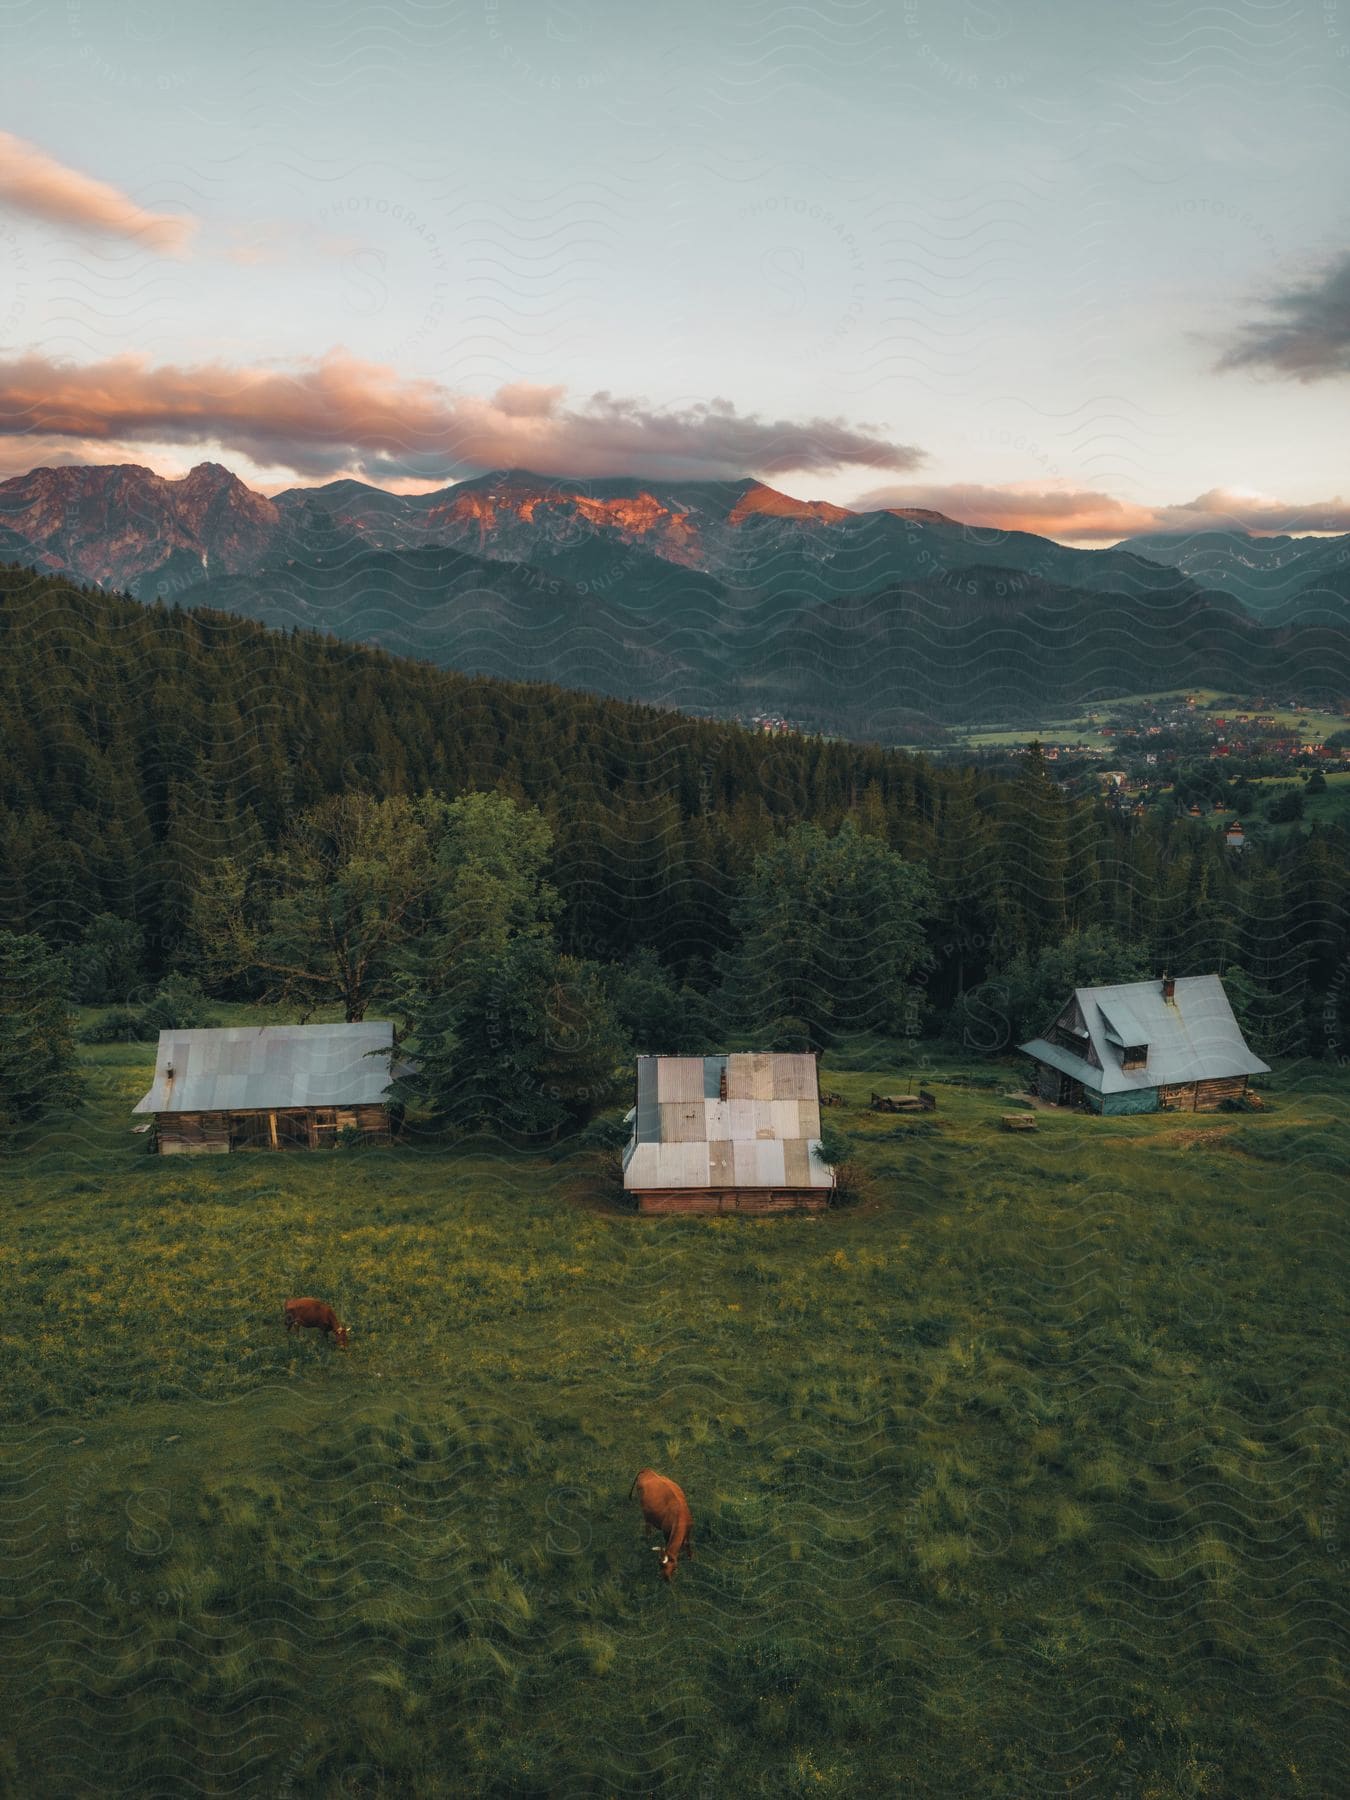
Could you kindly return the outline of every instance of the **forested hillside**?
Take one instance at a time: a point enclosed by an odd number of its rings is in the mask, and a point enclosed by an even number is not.
[[[310,634],[273,632],[222,614],[146,605],[13,568],[0,571],[0,927],[75,949],[100,915],[134,922],[141,934],[144,977],[201,961],[189,931],[195,897],[222,856],[246,866],[281,842],[298,817],[328,796],[356,792],[379,798],[494,790],[540,809],[554,839],[548,878],[558,895],[557,941],[564,952],[604,964],[646,946],[679,978],[706,992],[720,984],[719,959],[736,948],[756,859],[787,829],[809,823],[831,834],[847,821],[929,872],[936,906],[927,921],[926,1030],[946,1020],[957,997],[1026,957],[1048,955],[1075,933],[1106,931],[1154,969],[1241,968],[1279,1016],[1281,1042],[1318,1051],[1340,1042],[1345,1007],[1350,841],[1342,830],[1278,833],[1234,857],[1204,821],[1122,817],[1066,796],[1034,754],[1012,778],[944,768],[879,748],[800,737],[779,738],[553,688],[470,678]]]
[[[551,478],[500,470],[429,495],[398,495],[351,480],[264,497],[219,465],[203,464],[176,481],[139,466],[41,469],[0,484],[0,556],[137,597],[216,609],[279,628],[314,629],[470,674],[549,682],[706,714],[785,714],[807,728],[905,744],[926,741],[955,723],[1035,719],[1051,708],[1187,684],[1338,699],[1350,692],[1350,614],[1336,584],[1345,555],[1320,539],[1282,540],[1293,559],[1255,618],[1228,590],[1226,570],[1246,570],[1242,557],[1177,566],[1123,549],[1078,549],[1029,532],[980,530],[931,513],[865,512],[792,499],[754,480],[691,482]]]

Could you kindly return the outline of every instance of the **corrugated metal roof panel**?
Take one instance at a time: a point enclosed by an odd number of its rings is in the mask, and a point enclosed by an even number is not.
[[[204,1077],[197,1082],[196,1087],[207,1096],[201,1100],[190,1103],[180,1087],[175,1093],[176,1104],[173,1110],[231,1110],[243,1108],[245,1083],[242,1077],[232,1071]]]
[[[727,1103],[730,1117],[730,1134],[733,1139],[743,1141],[755,1138],[755,1103],[748,1098],[731,1098]]]
[[[1121,1045],[1134,1047],[1148,1043],[1147,1035],[1142,1024],[1136,1020],[1132,1012],[1120,1000],[1113,998],[1110,1002],[1109,1008],[1098,1001],[1098,1009],[1102,1016],[1108,1035]]]
[[[800,1115],[800,1103],[795,1099],[775,1099],[768,1103],[772,1128],[775,1136],[783,1141],[804,1136]]]
[[[785,1170],[785,1182],[788,1187],[798,1188],[812,1185],[809,1146],[805,1139],[795,1139],[784,1142]]]
[[[732,1145],[734,1179],[737,1186],[750,1186],[755,1185],[756,1170],[754,1141],[735,1140]]]
[[[663,1187],[703,1187],[709,1185],[709,1158],[707,1144],[682,1143],[661,1145],[659,1153],[659,1185]]]
[[[666,1143],[701,1143],[707,1140],[706,1103],[701,1098],[695,1102],[664,1102],[659,1106],[661,1142]]]
[[[729,1139],[731,1135],[731,1102],[714,1099],[710,1099],[705,1102],[706,1135],[710,1142]]]
[[[817,1090],[815,1057],[803,1055],[778,1053],[772,1059],[775,1098],[800,1100],[814,1097]]]
[[[659,1147],[656,1143],[638,1143],[625,1165],[624,1186],[630,1190],[655,1186],[659,1163]]]
[[[704,1096],[704,1058],[663,1056],[657,1059],[657,1097],[660,1102],[685,1101],[701,1101]]]
[[[386,1097],[393,1040],[393,1024],[374,1020],[347,1024],[247,1027],[160,1033],[153,1086],[133,1110],[137,1113],[201,1112],[380,1103]]]
[[[729,1056],[727,1060],[728,1097],[731,1101],[753,1099],[753,1059],[747,1054],[737,1053]]]
[[[634,1134],[638,1141],[655,1140],[659,1134],[659,1115],[657,1095],[657,1077],[656,1058],[649,1056],[643,1056],[638,1059],[636,1111]]]
[[[831,1186],[831,1174],[811,1155],[809,1139],[819,1136],[816,1065],[813,1057],[772,1053],[737,1053],[702,1057],[639,1057],[637,1095],[633,1117],[635,1140],[626,1157],[625,1180],[627,1187],[784,1186],[790,1154],[793,1186]],[[727,1078],[728,1100],[719,1099],[723,1070]]]
[[[755,1156],[756,1178],[754,1185],[768,1187],[784,1185],[786,1179],[785,1150],[782,1142],[775,1140],[761,1140],[754,1145]]]
[[[1068,1050],[1042,1039],[1035,1039],[1018,1046],[1021,1051],[1096,1090],[1101,1088],[1102,1072]]]

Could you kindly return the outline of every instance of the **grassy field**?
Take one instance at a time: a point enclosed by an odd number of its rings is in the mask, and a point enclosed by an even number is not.
[[[963,748],[1000,747],[1023,744],[1033,739],[1080,742],[1094,749],[1109,749],[1115,740],[1103,736],[1099,727],[1118,711],[1142,704],[1184,699],[1188,693],[1196,699],[1195,719],[1200,722],[1207,716],[1203,710],[1209,702],[1229,701],[1235,714],[1251,710],[1241,700],[1221,694],[1219,690],[1185,688],[1145,694],[1136,694],[1100,701],[1091,707],[1062,708],[1042,718],[1033,725],[956,728],[951,729],[952,740]],[[1295,710],[1275,705],[1261,712],[1283,726],[1295,729],[1304,744],[1320,743],[1333,733],[1347,729],[1346,717],[1309,708]]]
[[[153,1058],[142,1046],[92,1051],[90,1106],[7,1167],[0,1295],[5,1421],[0,1479],[0,1791],[22,1795],[959,1795],[1259,1796],[1332,1794],[1343,1722],[1334,1601],[1348,1553],[1336,1256],[1350,1073],[1308,1066],[1273,1081],[1265,1113],[1105,1121],[1043,1112],[1035,1134],[999,1131],[1013,1069],[928,1068],[939,1111],[921,1119],[868,1114],[865,1096],[895,1071],[826,1074],[853,1105],[829,1116],[852,1138],[876,1190],[860,1207],[811,1219],[641,1221],[616,1209],[603,1160],[419,1147],[276,1157],[149,1158],[127,1127]],[[628,1485],[648,1462],[680,1480],[695,1512],[697,1560],[664,1587]],[[332,1299],[353,1330],[347,1354],[284,1338],[281,1301],[311,1291]]]
[[[1262,778],[1255,785],[1260,789],[1262,806],[1283,789],[1294,788],[1304,795],[1304,813],[1302,822],[1305,828],[1315,823],[1326,825],[1350,825],[1350,771],[1326,774],[1326,790],[1320,793],[1309,794],[1301,781],[1283,781],[1278,778]]]

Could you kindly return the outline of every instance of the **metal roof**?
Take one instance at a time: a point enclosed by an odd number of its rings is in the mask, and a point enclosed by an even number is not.
[[[1108,1038],[1123,1046],[1135,1047],[1147,1043],[1147,1032],[1125,1005],[1113,998],[1108,1006],[1099,1001],[1098,1008],[1102,1015]]]
[[[1110,986],[1077,988],[1074,993],[1101,1068],[1040,1037],[1018,1048],[1104,1094],[1269,1072],[1269,1066],[1249,1050],[1218,975],[1177,978],[1171,1002],[1163,1000],[1161,981],[1151,980]],[[1145,1067],[1126,1070],[1121,1065],[1121,1045],[1147,1045]]]
[[[625,1155],[625,1186],[629,1189],[692,1187],[833,1187],[833,1172],[820,1156],[820,1115],[816,1061],[810,1054],[746,1053],[697,1057],[642,1056],[637,1059],[637,1091],[632,1138]]]
[[[375,1104],[383,1102],[390,1083],[394,1033],[391,1022],[371,1020],[354,1023],[178,1030],[160,1032],[153,1085],[133,1110],[137,1113],[205,1112]]]

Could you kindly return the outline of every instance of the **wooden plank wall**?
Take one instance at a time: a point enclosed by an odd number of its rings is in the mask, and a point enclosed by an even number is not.
[[[1170,1085],[1159,1088],[1160,1105],[1164,1110],[1201,1111],[1216,1110],[1225,1099],[1238,1097],[1246,1091],[1249,1079],[1246,1075],[1226,1078],[1214,1078],[1192,1083]]]
[[[159,1154],[218,1154],[229,1153],[228,1120],[221,1114],[170,1114],[157,1116],[156,1121]]]
[[[1237,1098],[1246,1092],[1249,1077],[1245,1076],[1217,1078],[1197,1083],[1196,1110],[1214,1110],[1226,1099]]]
[[[377,1104],[351,1108],[263,1109],[235,1112],[160,1114],[155,1117],[159,1154],[227,1153],[243,1128],[250,1140],[247,1147],[280,1151],[332,1147],[342,1129],[360,1129],[368,1141],[385,1143],[391,1140],[391,1123],[387,1109]]]

